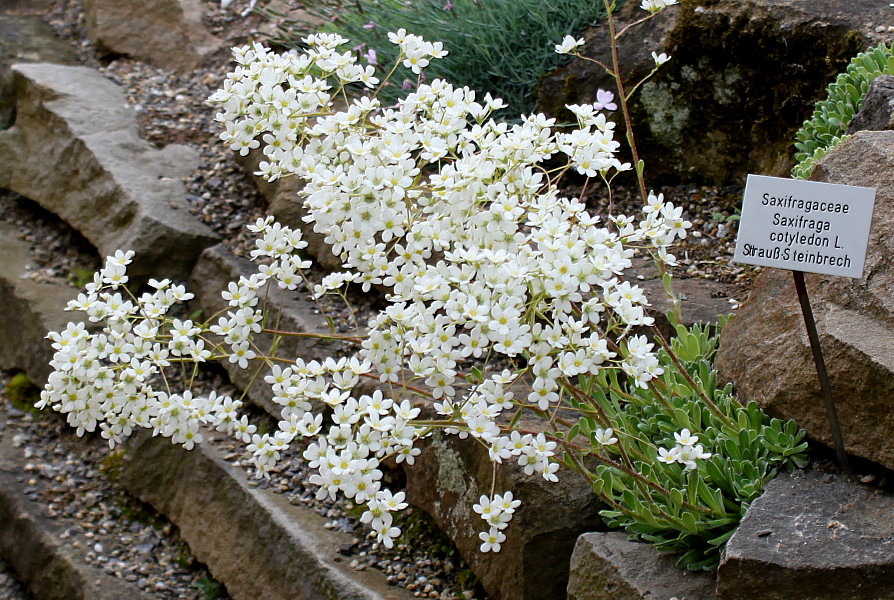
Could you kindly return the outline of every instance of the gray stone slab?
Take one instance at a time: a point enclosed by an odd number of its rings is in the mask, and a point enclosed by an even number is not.
[[[585,534],[579,537],[572,557],[568,590],[568,600],[668,600],[674,596],[679,600],[716,600],[715,587],[715,578],[712,573],[687,571],[675,565],[677,556],[659,552],[650,544],[628,541],[626,534],[618,532],[596,532]]]
[[[14,126],[0,133],[0,187],[13,190],[61,217],[91,242],[105,257],[119,249],[137,252],[129,271],[134,279],[153,277],[186,279],[201,251],[219,238],[189,212],[182,178],[198,167],[198,154],[192,148],[173,144],[157,151],[140,138],[134,112],[127,104],[120,88],[93,69],[41,63],[13,65],[16,91],[16,118]]]
[[[878,600],[894,598],[894,497],[850,482],[839,475],[829,475],[819,472],[796,472],[780,476],[766,486],[764,494],[752,503],[739,528],[728,543],[718,571],[718,597],[722,600],[791,600],[797,598],[816,600]]]

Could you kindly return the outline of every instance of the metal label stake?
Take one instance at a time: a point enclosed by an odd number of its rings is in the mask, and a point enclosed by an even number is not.
[[[734,258],[734,262],[784,269],[792,271],[839,463],[848,476],[852,476],[847,460],[843,440],[819,338],[804,279],[804,272],[862,280],[876,191],[872,188],[754,175],[748,175],[745,189]]]
[[[847,458],[840,426],[832,394],[831,387],[809,298],[803,272],[799,271],[792,271],[797,292],[818,376],[837,457],[840,465],[848,477],[853,477]]]

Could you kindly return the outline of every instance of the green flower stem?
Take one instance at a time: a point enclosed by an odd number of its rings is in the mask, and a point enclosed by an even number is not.
[[[535,406],[526,405],[525,407],[535,414],[536,414],[544,418],[548,419],[551,413],[546,410],[542,410]],[[569,428],[574,425],[569,421],[558,416],[555,418],[555,422],[563,426]]]
[[[635,480],[639,481],[666,497],[670,497],[670,491],[663,487],[659,484],[647,478],[637,471],[633,469],[629,469],[624,465],[609,458],[600,453],[593,453],[590,449],[586,449],[546,432],[538,432],[521,429],[517,429],[518,433],[536,435],[542,433],[546,438],[563,446],[593,457],[607,466],[611,467],[629,476]],[[683,506],[695,511],[710,514],[710,510],[689,503],[684,501]]]
[[[381,81],[379,85],[370,99],[372,100],[377,98],[378,95],[381,91],[388,83],[393,74],[395,73],[404,58],[403,52],[399,52],[397,58],[394,62],[393,66],[389,72]]]
[[[312,338],[342,341],[358,344],[363,342],[362,338],[353,336],[342,336],[334,334],[319,334],[303,332],[297,332],[283,331],[275,329],[262,329],[262,333],[266,333],[284,337],[291,337]]]
[[[650,252],[654,263],[659,272],[659,277],[661,278],[666,297],[671,307],[671,310],[675,318],[677,323],[682,323],[682,310],[681,299],[674,295],[671,285],[671,277],[666,268],[666,264],[657,254]]]
[[[432,394],[429,392],[420,388],[403,383],[399,383],[392,382],[392,385],[414,393],[419,396],[430,398],[433,398]],[[364,373],[360,376],[379,381],[380,381],[380,377],[373,373]]]
[[[568,383],[566,388],[581,404],[592,407],[593,412],[601,418],[606,426],[611,427],[613,423],[611,419],[597,402],[592,401],[592,398],[586,395],[576,387],[569,384]]]
[[[622,349],[606,335],[597,328],[594,326],[594,330],[607,340],[608,347],[620,355],[622,353]],[[667,342],[661,337],[661,344],[672,358],[678,369],[682,369],[679,359],[674,355]],[[620,396],[633,402],[638,401],[635,397],[616,388],[609,387],[612,391],[616,391]],[[666,398],[661,394],[656,392],[655,396],[665,409],[671,410],[671,407]],[[694,386],[694,382],[684,370],[684,377]],[[654,324],[652,328],[656,335],[661,336],[660,332]],[[710,399],[705,398],[710,404]]]
[[[694,381],[671,348],[670,345],[661,333],[657,326],[652,326],[653,333],[661,346],[667,353],[677,370],[683,377],[692,390],[696,392],[718,419],[726,425],[737,429],[736,424],[720,410],[718,406],[707,395],[704,391],[703,386],[699,385]]]
[[[652,70],[649,74],[644,77],[633,86],[627,93],[627,98],[628,100],[632,97],[642,84],[647,81],[658,71],[660,67],[656,66]]]
[[[245,386],[240,397],[240,401],[245,399],[249,391],[256,380],[270,360],[279,360],[275,356],[269,357],[259,357],[260,361],[257,368],[254,371],[248,382]]]

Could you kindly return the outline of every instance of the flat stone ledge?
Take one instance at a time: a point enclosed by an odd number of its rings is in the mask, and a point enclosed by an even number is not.
[[[668,600],[674,596],[679,600],[716,600],[714,575],[703,572],[695,573],[676,566],[677,556],[660,552],[649,544],[629,541],[623,532],[596,532],[585,534],[579,537],[572,556],[571,571],[568,588],[568,600]]]
[[[325,519],[310,509],[291,505],[284,496],[250,486],[243,472],[224,461],[211,443],[200,444],[190,452],[164,439],[141,435],[131,440],[119,479],[124,487],[176,523],[193,553],[226,588],[234,600],[409,600],[413,595],[402,588],[388,586],[383,575],[375,572],[359,572],[332,559],[339,548],[349,541],[349,535],[323,529]]]
[[[220,238],[190,213],[182,178],[192,173],[200,162],[196,151],[186,146],[173,144],[157,151],[139,136],[135,112],[128,106],[120,88],[93,69],[44,63],[12,65],[16,92],[15,125],[0,133],[0,188],[7,188],[28,198],[57,215],[83,234],[105,257],[119,249],[137,252],[128,272],[132,279],[165,278],[186,279],[202,250]]]
[[[796,598],[808,598],[812,600],[878,600],[894,598],[894,497],[847,481],[842,476],[813,471],[781,475],[767,485],[764,494],[752,503],[739,528],[728,543],[719,569],[717,590],[720,600],[790,600]]]
[[[675,277],[672,282],[672,293],[681,300],[681,325],[689,327],[697,323],[715,328],[721,317],[728,317],[734,312],[729,300],[736,289],[734,285],[701,278],[685,278]],[[640,287],[651,303],[649,314],[654,318],[661,333],[669,338],[676,335],[665,314],[672,307],[657,269],[650,259],[643,257],[638,257],[633,260],[633,266],[624,273],[624,279]]]

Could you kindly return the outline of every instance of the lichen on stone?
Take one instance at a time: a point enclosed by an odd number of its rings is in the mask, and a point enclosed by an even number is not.
[[[642,86],[640,100],[648,115],[648,123],[651,132],[661,143],[671,147],[678,146],[684,143],[684,134],[689,120],[690,110],[688,105],[679,101],[679,94],[680,86],[675,83],[649,81]]]

